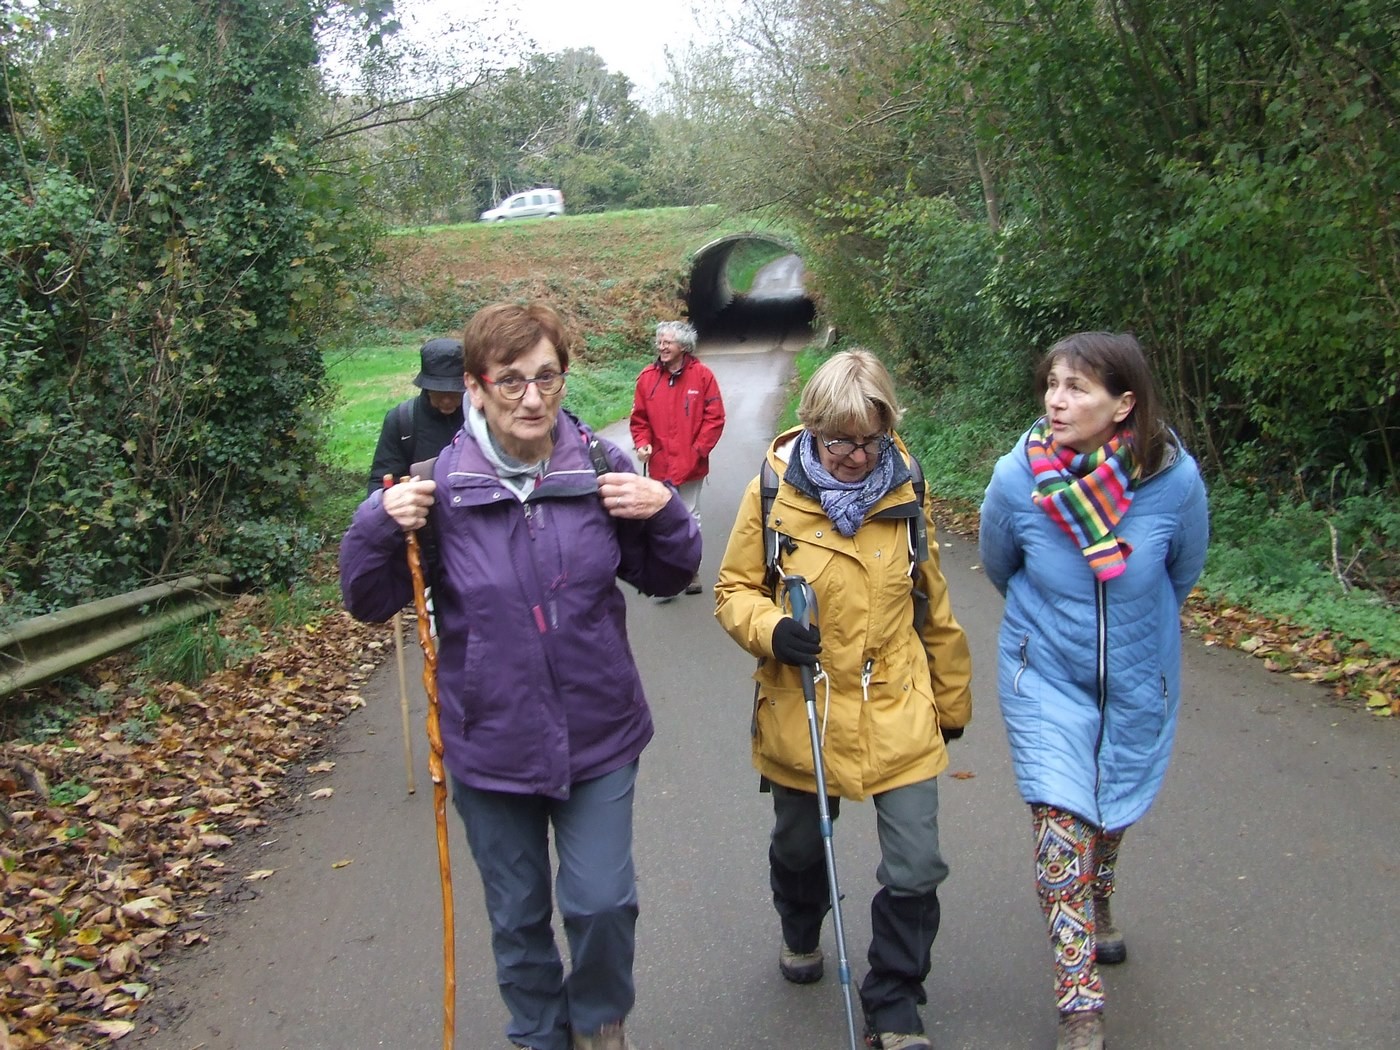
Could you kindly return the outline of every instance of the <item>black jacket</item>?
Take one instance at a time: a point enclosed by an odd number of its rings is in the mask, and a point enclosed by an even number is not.
[[[391,474],[396,480],[407,475],[412,464],[434,458],[450,442],[463,424],[465,414],[461,408],[449,415],[438,412],[430,403],[427,391],[425,391],[390,410],[385,416],[368,479],[367,495],[382,487],[384,475]]]

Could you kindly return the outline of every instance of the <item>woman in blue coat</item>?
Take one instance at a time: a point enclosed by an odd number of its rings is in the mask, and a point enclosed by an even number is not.
[[[1058,1050],[1096,1050],[1103,1046],[1104,991],[1097,965],[1123,962],[1127,950],[1108,910],[1122,833],[1145,813],[1163,782],[1174,737],[1180,695],[1180,609],[1203,568],[1208,537],[1206,493],[1195,462],[1163,420],[1149,365],[1135,337],[1085,331],[1052,345],[1037,369],[1045,413],[997,463],[981,508],[980,555],[985,572],[1007,600],[999,640],[999,697],[1020,793],[1031,808],[1035,842],[1035,879],[1055,955],[1055,992],[1060,1021]]]
[[[570,338],[558,314],[546,305],[496,304],[474,314],[462,337],[468,405],[464,427],[436,459],[432,475],[373,492],[358,509],[341,545],[340,574],[345,607],[358,619],[377,623],[399,613],[412,594],[403,533],[428,526],[440,557],[435,591],[440,629],[437,676],[443,758],[485,892],[500,992],[511,1014],[506,1036],[520,1050],[625,1050],[624,1020],[634,1004],[634,933],[638,907],[632,852],[632,804],[640,755],[654,727],[627,637],[622,580],[651,595],[674,595],[691,581],[701,559],[701,534],[673,486],[631,472],[631,460],[614,444],[598,441],[606,464],[594,464],[588,431],[561,407],[569,361]],[[570,968],[566,974],[551,924],[556,899],[569,945]],[[550,834],[559,860],[551,872]]]

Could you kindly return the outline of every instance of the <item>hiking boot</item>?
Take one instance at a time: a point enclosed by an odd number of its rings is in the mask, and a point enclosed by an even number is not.
[[[685,595],[697,595],[703,593],[703,586],[700,582],[697,574],[687,586],[685,589]]]
[[[871,1045],[879,1050],[932,1050],[932,1044],[924,1034],[914,1033],[901,1033],[883,1032],[874,1037],[874,1041]]]
[[[782,976],[791,983],[806,984],[816,982],[824,975],[824,957],[820,946],[810,953],[801,953],[793,951],[784,943],[781,950],[779,966]]]
[[[606,1025],[593,1035],[584,1035],[576,1032],[572,1034],[571,1041],[572,1050],[634,1050],[633,1044],[626,1038],[622,1021],[614,1024]]]
[[[1103,1050],[1105,1044],[1104,1037],[1104,1023],[1102,1011],[1076,1011],[1060,1015],[1056,1050]]]
[[[1100,964],[1113,965],[1123,963],[1126,959],[1126,948],[1123,934],[1113,923],[1110,906],[1110,898],[1095,897],[1093,903],[1095,923],[1095,961]]]

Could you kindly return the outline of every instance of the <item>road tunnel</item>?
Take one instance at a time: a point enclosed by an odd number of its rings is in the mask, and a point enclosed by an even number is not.
[[[803,261],[793,245],[774,237],[749,233],[726,236],[706,244],[693,255],[687,300],[689,315],[702,341],[712,339],[743,342],[753,340],[792,346],[802,346],[811,340],[815,306],[805,290]],[[729,278],[736,251],[751,249],[756,241],[773,248],[779,255],[758,271],[749,290],[736,293]]]

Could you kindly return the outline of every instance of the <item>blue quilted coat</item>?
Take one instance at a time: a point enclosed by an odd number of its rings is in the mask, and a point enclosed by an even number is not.
[[[1124,829],[1148,810],[1166,774],[1179,710],[1181,647],[1180,608],[1202,571],[1209,537],[1206,493],[1193,457],[1173,445],[1163,469],[1134,485],[1132,504],[1115,532],[1132,547],[1125,572],[1108,582],[1097,581],[1078,546],[1030,499],[1035,487],[1026,451],[1027,435],[997,463],[981,508],[980,555],[984,571],[1007,600],[999,638],[999,698],[1020,793],[1025,801],[1053,805],[1107,830]]]

